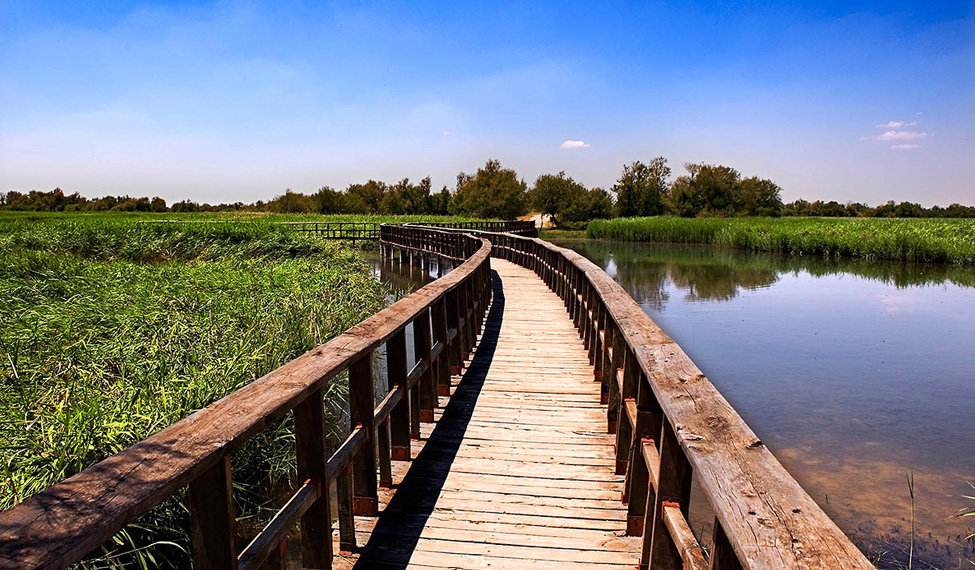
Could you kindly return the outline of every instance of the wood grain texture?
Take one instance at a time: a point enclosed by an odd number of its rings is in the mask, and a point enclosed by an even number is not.
[[[589,260],[575,252],[538,240],[498,234],[477,234],[492,240],[494,255],[515,260],[519,264],[539,268],[538,275],[551,281],[570,281],[583,275],[591,288],[590,310],[597,318],[597,344],[606,343],[592,354],[605,387],[610,373],[614,330],[623,337],[650,389],[699,480],[732,549],[746,569],[873,569],[872,565],[791,476],[678,345],[663,332],[621,286]]]
[[[394,465],[394,488],[380,493],[381,512],[378,518],[357,518],[360,548],[352,555],[338,555],[332,567],[377,568],[635,568],[639,561],[640,539],[625,536],[626,509],[619,500],[624,477],[614,474],[614,438],[605,432],[605,408],[599,407],[600,385],[593,381],[588,355],[563,303],[531,272],[506,261],[491,259],[495,272],[494,298],[475,349],[462,378],[454,378],[450,398],[442,398],[433,426],[424,432],[411,464]]]

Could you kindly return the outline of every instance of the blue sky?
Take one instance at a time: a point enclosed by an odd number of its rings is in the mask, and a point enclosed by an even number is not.
[[[58,2],[3,0],[0,4],[0,191],[61,188],[91,196],[107,194],[158,195],[170,200],[226,201],[266,199],[289,189],[308,192],[327,184],[338,189],[370,177],[390,181],[432,175],[434,186],[453,185],[458,171],[472,172],[493,156],[531,182],[541,173],[564,171],[587,185],[611,187],[625,163],[664,155],[677,175],[685,162],[721,163],[780,183],[785,199],[910,200],[926,204],[975,203],[975,2],[940,2],[510,2],[321,3],[315,2]]]

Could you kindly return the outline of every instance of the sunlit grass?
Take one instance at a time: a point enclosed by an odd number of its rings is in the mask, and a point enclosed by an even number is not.
[[[173,423],[246,384],[362,320],[383,306],[385,291],[356,251],[341,245],[304,238],[265,223],[154,225],[116,219],[74,217],[43,223],[7,219],[0,228],[0,508],[6,508]],[[288,419],[263,432],[233,457],[239,515],[247,517],[260,510],[268,488],[287,484],[294,475],[293,436]],[[119,536],[93,565],[166,565],[186,547],[185,508],[177,497]],[[342,400],[341,383],[330,396]]]

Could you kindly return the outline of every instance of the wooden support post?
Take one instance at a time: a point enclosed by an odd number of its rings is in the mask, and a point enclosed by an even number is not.
[[[650,444],[656,452],[652,456],[659,457],[659,450],[655,441],[661,433],[663,418],[663,413],[642,371],[638,371],[636,404],[637,408],[637,423],[631,439],[626,479],[624,483],[624,498],[627,505],[627,526],[628,534],[636,536],[642,535],[646,530],[645,525],[647,518],[647,504],[654,505],[654,496],[653,483],[650,478],[650,467],[658,471],[658,465],[649,466],[642,445]],[[652,515],[650,521],[652,525]]]
[[[621,331],[614,326],[607,326],[606,331],[607,335],[606,344],[613,349],[611,359],[607,350],[607,364],[603,371],[603,386],[608,392],[607,410],[608,432],[612,434],[616,433],[618,420],[622,401],[619,386],[618,375],[623,363],[623,354],[626,349],[626,344]]]
[[[338,514],[340,545],[340,552],[344,554],[351,554],[356,548],[356,542],[354,518],[353,481],[353,466],[351,462],[339,476],[336,482],[336,492],[338,504]]]
[[[235,519],[232,495],[231,464],[229,455],[225,455],[212,467],[208,469],[189,484],[189,502],[194,568],[204,570],[237,570],[237,556],[235,542]]]
[[[631,440],[636,426],[631,424],[629,413],[630,409],[636,409],[637,382],[640,374],[637,362],[628,345],[624,341],[622,348],[623,389],[621,395],[621,402],[617,416],[616,461],[616,474],[626,474]],[[624,503],[626,495],[624,490]]]
[[[435,341],[442,343],[442,349],[434,365],[437,396],[450,396],[450,374],[449,353],[447,339],[447,319],[445,298],[441,298],[432,306],[432,322]]]
[[[323,391],[319,388],[294,408],[294,417],[296,444],[297,472],[299,481],[311,481],[318,486],[318,498],[301,518],[301,538],[302,566],[306,569],[330,569],[332,555],[331,520],[327,474],[327,449],[324,434],[325,421],[324,416]]]
[[[459,327],[458,334],[458,344],[460,351],[460,357],[462,364],[466,363],[469,357],[470,341],[469,332],[468,297],[466,287],[468,281],[464,281],[455,289],[458,315],[464,321],[463,325]]]
[[[425,361],[428,365],[426,370],[421,375],[418,382],[419,392],[419,421],[424,422],[433,422],[437,399],[436,388],[433,371],[430,365],[431,337],[431,311],[427,309],[421,312],[413,322],[414,344],[414,352],[417,362]]]
[[[401,461],[411,461],[409,397],[404,397],[396,405],[390,414],[389,420],[390,440],[390,451],[391,459]],[[405,334],[405,330],[400,330],[389,339],[386,344],[387,368],[387,387],[391,391],[402,385],[405,391],[407,376],[407,356]]]
[[[392,485],[391,460],[390,430],[388,417],[377,426],[377,449],[379,468],[379,480],[378,485],[379,489],[390,489]]]
[[[710,559],[710,570],[741,570],[742,566],[735,553],[719,521],[715,518],[713,528],[713,544]]]
[[[450,375],[461,375],[463,363],[462,358],[458,309],[457,292],[457,288],[448,292],[445,296],[445,300],[447,319],[447,328],[456,330],[456,335],[450,343],[448,347],[450,368]]]
[[[349,399],[351,428],[355,428],[361,426],[365,434],[366,440],[362,447],[353,459],[354,499],[353,498],[354,514],[362,516],[376,516],[378,512],[378,502],[375,448],[375,430],[373,413],[375,405],[375,392],[372,373],[371,352],[351,364],[349,370]]]
[[[648,498],[647,513],[653,516],[652,530],[644,533],[641,568],[655,568],[680,570],[684,566],[680,554],[663,520],[662,513],[664,503],[677,504],[686,519],[688,511],[692,473],[692,469],[680,446],[669,420],[664,418],[659,445],[660,464],[659,469],[659,479],[656,493],[652,494],[653,505]]]

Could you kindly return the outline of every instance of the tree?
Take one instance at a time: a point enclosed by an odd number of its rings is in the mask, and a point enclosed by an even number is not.
[[[514,170],[502,168],[498,160],[491,159],[473,175],[462,173],[458,174],[456,192],[450,206],[451,213],[482,218],[492,218],[513,219],[526,213],[526,199],[527,187],[524,181],[518,179]]]
[[[622,175],[613,187],[617,197],[616,201],[617,215],[623,217],[660,215],[666,213],[665,198],[668,186],[667,182],[672,170],[667,166],[665,157],[656,157],[647,164],[637,161],[629,165],[624,165]]]
[[[758,178],[753,176],[742,180],[739,187],[737,212],[749,216],[780,216],[783,205],[780,195],[782,189],[771,180]]]
[[[294,192],[290,189],[287,189],[285,194],[277,197],[268,203],[268,209],[273,212],[280,213],[311,213],[315,211],[315,202],[311,197],[303,194]]]
[[[338,214],[347,212],[346,195],[327,186],[322,186],[316,193],[311,196],[314,206],[315,211],[320,214]]]
[[[544,174],[538,177],[533,187],[529,192],[529,200],[533,208],[545,215],[550,215],[557,226],[562,225],[567,221],[578,221],[587,219],[586,205],[587,189],[581,184],[566,176],[563,170],[558,175]]]
[[[346,190],[347,205],[349,213],[358,213],[363,214],[376,213],[380,211],[380,204],[388,188],[387,184],[383,182],[378,182],[371,179],[364,184],[352,184]]]
[[[670,196],[675,212],[682,216],[691,217],[700,215],[709,216],[720,216],[733,214],[736,210],[739,198],[740,182],[740,175],[737,170],[727,166],[687,163],[685,167],[689,174],[678,178],[671,187]]]
[[[446,186],[443,186],[440,192],[433,194],[428,197],[428,201],[427,212],[434,215],[447,215],[449,211],[449,207],[451,196],[450,192]]]

